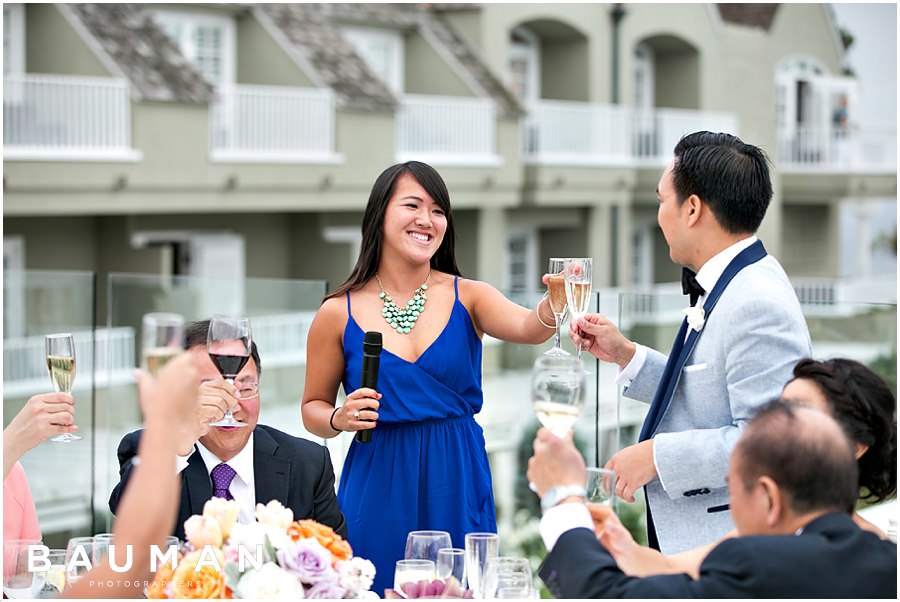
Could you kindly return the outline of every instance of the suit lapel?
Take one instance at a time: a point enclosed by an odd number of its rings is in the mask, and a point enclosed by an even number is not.
[[[652,403],[641,429],[639,441],[643,441],[653,436],[667,410],[683,368],[691,354],[703,330],[692,330],[685,341],[688,320],[684,319],[680,328]],[[744,268],[762,259],[767,253],[761,241],[757,241],[739,253],[728,265],[704,303],[704,319],[708,320],[721,295],[734,277]]]
[[[212,497],[213,490],[211,481],[205,464],[199,451],[195,451],[188,459],[188,465],[183,472],[183,484],[188,505],[187,516],[195,514],[201,514],[206,501]]]
[[[277,499],[288,508],[291,503],[288,498],[292,464],[290,459],[275,455],[278,449],[278,444],[265,429],[257,427],[254,433],[254,468],[255,494],[257,503],[266,504],[273,499]]]

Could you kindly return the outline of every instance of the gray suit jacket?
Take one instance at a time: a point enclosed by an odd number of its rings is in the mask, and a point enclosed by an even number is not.
[[[767,256],[741,270],[727,286],[700,332],[697,342],[678,378],[672,398],[654,434],[654,458],[659,476],[645,488],[662,553],[669,554],[712,542],[733,528],[725,483],[730,453],[743,427],[760,405],[779,396],[798,360],[812,355],[808,330],[796,294],[782,267],[774,257]],[[665,368],[667,356],[648,348],[647,361],[624,392],[627,397],[648,403],[652,400]]]

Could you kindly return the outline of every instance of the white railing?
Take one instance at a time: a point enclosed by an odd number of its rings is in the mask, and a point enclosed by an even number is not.
[[[104,160],[137,160],[141,156],[131,148],[131,108],[128,82],[122,79],[72,76],[23,74],[4,76],[4,155],[6,159],[37,160],[45,159]]]
[[[895,128],[886,128],[882,130],[869,130],[821,128],[801,128],[790,132],[784,131],[778,133],[778,158],[781,167],[791,171],[813,171],[818,170],[831,171],[896,172],[896,153],[897,137]]]
[[[478,165],[499,163],[500,159],[496,152],[496,106],[493,100],[478,98],[406,95],[401,100],[397,116],[397,156],[400,161],[416,159],[434,163]]]
[[[802,305],[869,304],[897,304],[897,282],[895,278],[889,275],[884,277],[867,277],[836,279],[814,278],[798,278],[792,279],[792,283]]]
[[[130,327],[95,330],[96,338],[92,341],[92,331],[74,332],[76,363],[76,376],[72,390],[88,390],[92,385],[105,386],[129,381],[136,365],[134,355],[134,330]],[[43,336],[24,337],[3,339],[3,361],[4,395],[8,397],[26,396],[52,389],[47,369]],[[96,346],[97,365],[95,370],[93,342]]]
[[[523,142],[526,157],[540,162],[547,161],[575,164],[590,162],[605,162],[614,163],[629,162],[631,155],[630,143],[631,135],[631,112],[629,107],[565,101],[542,101],[532,105],[524,122]]]
[[[252,317],[251,322],[254,339],[258,347],[263,367],[278,367],[288,365],[304,365],[306,360],[306,342],[309,328],[315,315],[314,311],[283,314],[272,314]]]
[[[629,106],[565,101],[541,101],[531,105],[524,123],[523,141],[525,158],[531,162],[561,164],[628,164],[639,163],[664,164],[669,160],[674,146],[683,135],[700,130],[721,131],[737,134],[738,125],[736,117],[729,113],[675,109],[658,109],[636,110]]]
[[[263,162],[332,162],[338,159],[335,153],[335,99],[333,91],[328,89],[270,86],[243,85],[221,88],[210,110],[210,151],[213,160]]]

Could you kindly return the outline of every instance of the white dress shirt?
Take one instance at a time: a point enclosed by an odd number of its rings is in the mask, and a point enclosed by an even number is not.
[[[585,504],[578,502],[564,502],[547,510],[543,515],[540,521],[539,530],[548,552],[552,550],[560,536],[569,530],[581,527],[593,530],[593,520]]]
[[[251,433],[249,440],[242,450],[235,456],[226,462],[237,473],[228,489],[239,506],[238,523],[255,523],[255,508],[256,504],[254,471],[253,466],[254,434]],[[222,460],[198,441],[195,445],[201,456],[209,474]],[[177,467],[179,473],[187,467],[189,456],[177,456]]]

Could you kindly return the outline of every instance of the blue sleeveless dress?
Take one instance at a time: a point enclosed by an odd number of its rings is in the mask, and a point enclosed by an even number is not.
[[[458,279],[454,280],[455,301],[445,329],[414,363],[382,350],[377,391],[381,394],[378,423],[368,444],[353,441],[343,467],[337,498],[347,521],[349,538],[354,554],[373,561],[377,570],[372,590],[382,597],[385,588],[392,587],[395,562],[403,558],[407,533],[414,530],[442,530],[450,532],[454,547],[463,548],[466,532],[497,532],[490,471],[482,428],[473,419],[484,403],[481,385],[482,345],[464,305],[459,301]],[[360,387],[363,332],[353,318],[348,293],[348,319],[343,338],[345,366],[343,385],[347,394]]]

